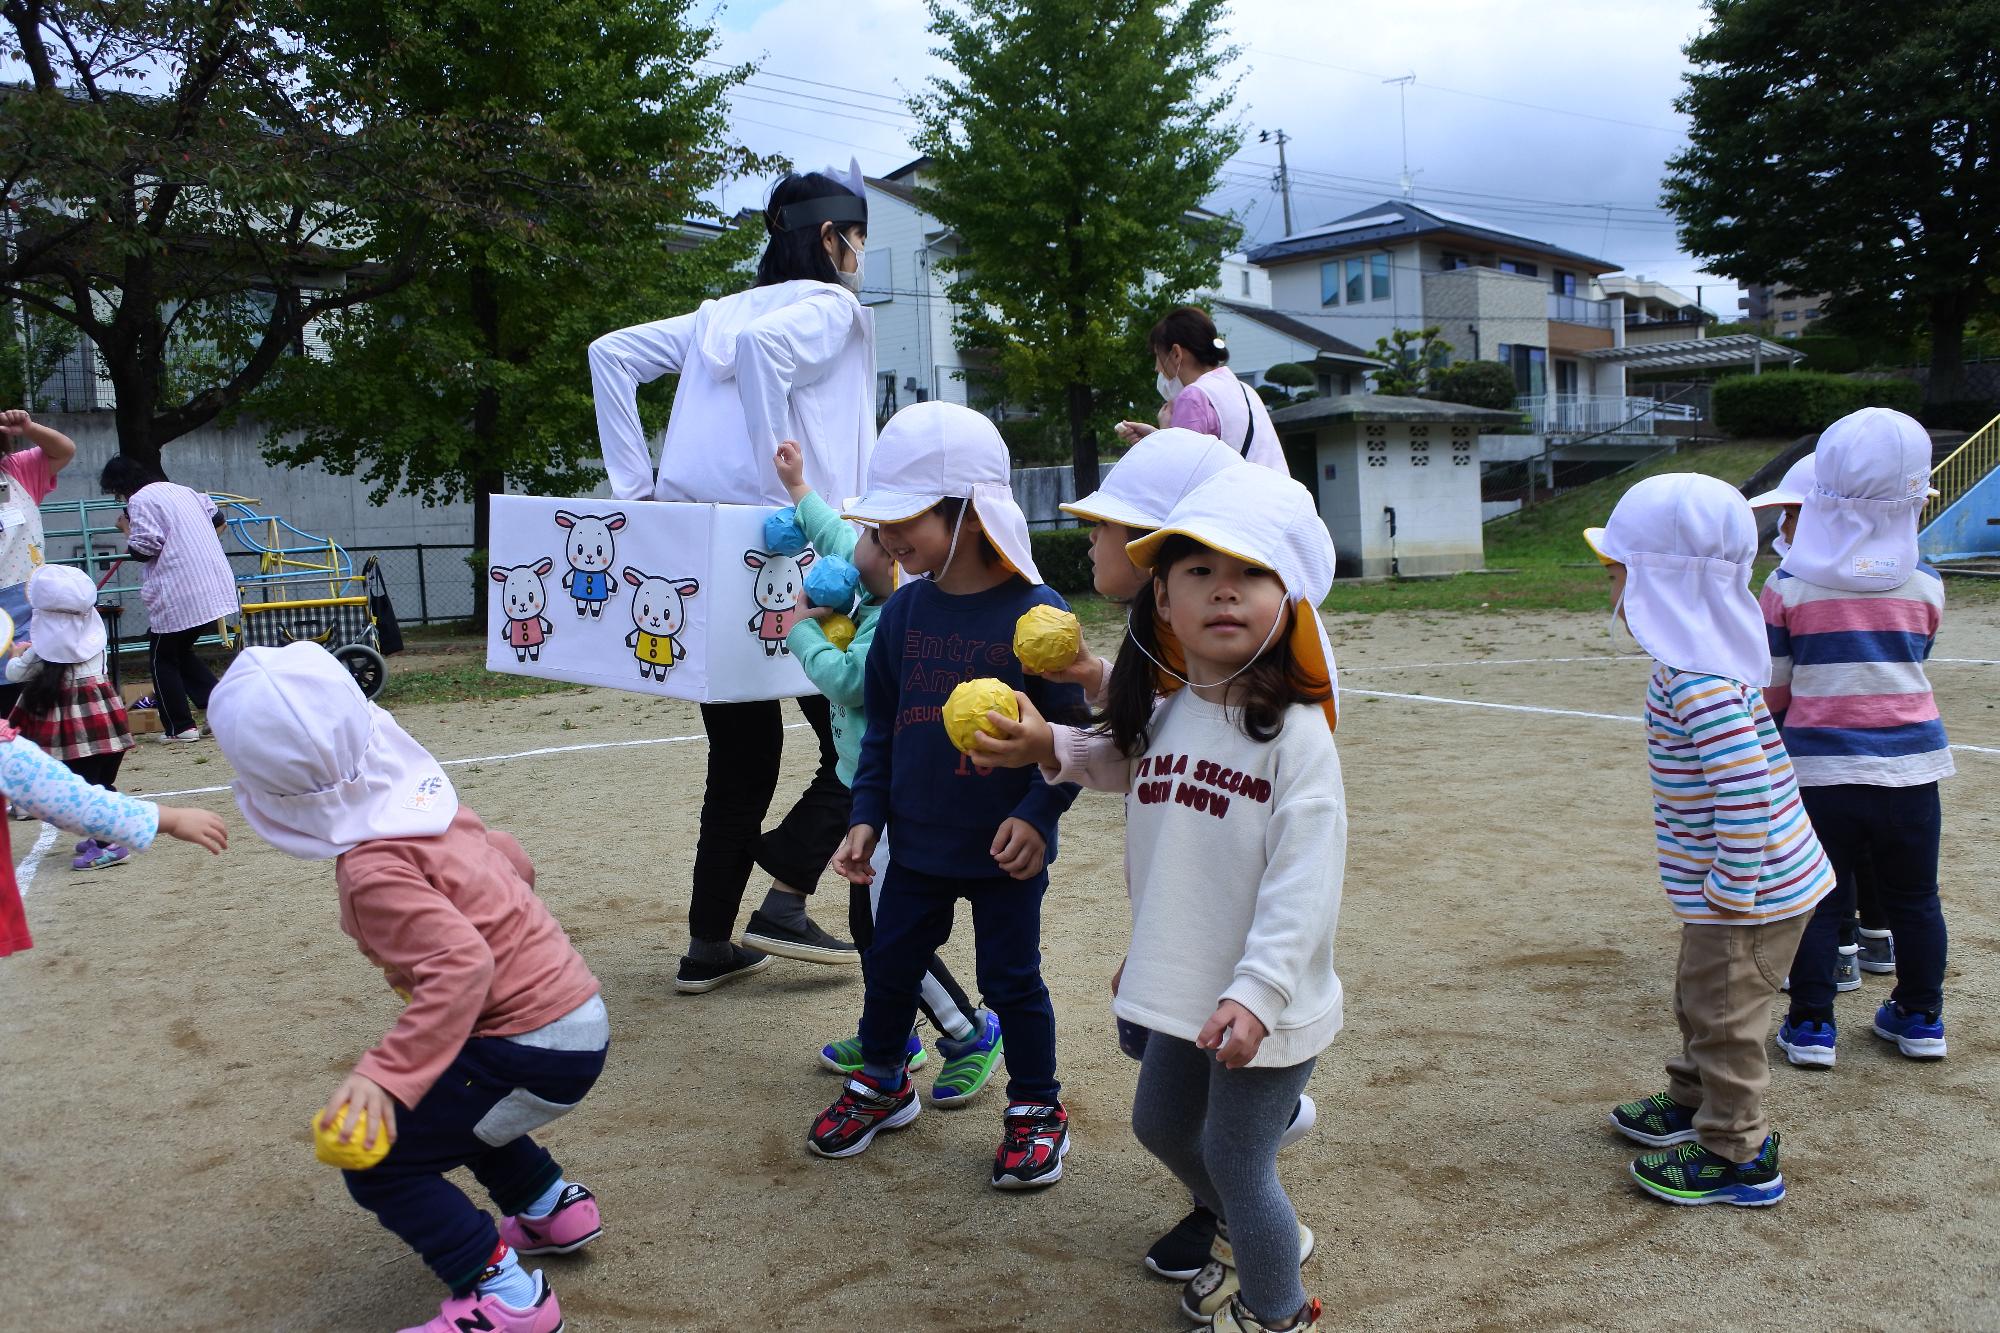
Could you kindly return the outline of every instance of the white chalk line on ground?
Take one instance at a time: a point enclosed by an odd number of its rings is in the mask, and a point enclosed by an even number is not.
[[[440,761],[442,767],[505,762],[526,758],[615,749],[655,746],[707,740],[705,733],[674,736],[544,747],[503,754],[466,757]],[[44,824],[35,845],[16,869],[17,886],[25,898],[41,856],[55,840],[58,830],[54,825]],[[157,801],[172,798],[224,793],[231,790],[229,784],[196,788],[133,794],[139,799]],[[809,724],[801,722],[783,725],[785,730],[806,728]]]
[[[1355,666],[1342,665],[1340,669],[1343,675],[1363,672],[1496,666],[1590,663],[1627,662],[1650,660],[1645,653],[1509,659],[1478,659],[1430,662],[1368,664]],[[1928,658],[1925,664],[2000,666],[2000,660],[1939,657]]]
[[[1341,693],[1416,702],[1444,704],[1492,710],[1550,716],[1572,717],[1639,724],[1644,720],[1637,716],[1460,699],[1440,696],[1351,688],[1346,688]],[[1949,746],[1950,750],[1989,755],[2000,755],[2000,748],[1953,743]]]

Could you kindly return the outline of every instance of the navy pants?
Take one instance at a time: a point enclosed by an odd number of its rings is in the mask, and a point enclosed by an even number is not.
[[[973,920],[977,981],[985,1003],[997,1017],[1004,1035],[1009,1101],[1054,1102],[1061,1092],[1056,1076],[1055,1021],[1051,998],[1040,973],[1040,909],[1049,882],[1046,872],[1026,881],[1004,875],[962,879],[928,875],[895,863],[893,847],[874,924],[874,937],[864,956],[865,998],[859,1032],[866,1064],[876,1069],[901,1068],[918,1006],[920,983],[933,955],[949,940],[959,899],[969,902]]]
[[[1938,785],[1934,782],[1906,788],[1853,784],[1800,787],[1803,803],[1836,874],[1836,889],[1819,902],[1803,936],[1791,970],[1790,1020],[1832,1021],[1834,1016],[1834,975],[1843,924],[1854,916],[1858,878],[1872,871],[1877,911],[1894,938],[1898,981],[1891,998],[1914,1012],[1941,1013],[1948,936],[1939,897],[1938,870],[1941,819]]]
[[[467,1166],[504,1216],[519,1212],[561,1178],[560,1166],[525,1132],[566,1112],[589,1091],[603,1069],[607,1052],[550,1051],[496,1038],[472,1038],[415,1108],[397,1111],[397,1138],[388,1155],[372,1169],[342,1172],[351,1197],[411,1246],[455,1295],[470,1290],[499,1244],[495,1222],[444,1175],[454,1168]]]

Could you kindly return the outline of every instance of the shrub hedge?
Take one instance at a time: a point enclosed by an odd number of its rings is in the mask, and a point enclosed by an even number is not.
[[[1914,381],[1895,379],[1855,379],[1814,371],[1786,371],[1759,375],[1735,375],[1717,381],[1713,388],[1713,409],[1717,426],[1729,435],[1784,437],[1819,431],[1841,417],[1866,406],[1885,406],[1918,416],[1923,392]]]
[[[1034,530],[1030,535],[1032,555],[1046,584],[1067,597],[1089,592],[1093,581],[1089,550],[1089,529],[1079,527]]]

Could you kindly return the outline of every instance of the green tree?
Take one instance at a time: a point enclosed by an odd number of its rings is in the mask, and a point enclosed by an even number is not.
[[[1264,383],[1276,387],[1280,392],[1280,400],[1284,402],[1294,401],[1298,390],[1311,389],[1317,381],[1310,368],[1297,363],[1284,362],[1274,364],[1263,372]]]
[[[1931,339],[1930,397],[1940,401],[1962,397],[1964,328],[1970,319],[2000,307],[1990,280],[1996,275],[1995,235],[2000,235],[2000,158],[1993,149],[2000,120],[2000,0],[1918,0],[1887,7],[1864,0],[1710,0],[1711,26],[1684,48],[1693,66],[1676,106],[1690,117],[1689,146],[1669,162],[1664,199],[1679,221],[1682,244],[1716,273],[1796,291],[1829,293],[1830,307],[1895,305]]]
[[[939,263],[960,311],[956,333],[962,346],[991,353],[1010,399],[1066,420],[1078,488],[1095,488],[1098,430],[1154,395],[1145,333],[1159,313],[1216,281],[1221,257],[1241,235],[1236,222],[1199,209],[1242,136],[1230,113],[1233,85],[1217,86],[1216,77],[1235,51],[1222,43],[1224,0],[927,0],[939,53],[954,67],[910,103],[921,125],[916,145],[933,159],[917,182],[920,203],[959,237],[961,252]]]
[[[69,324],[32,309],[0,305],[0,403],[8,407],[22,407],[32,412],[51,410],[39,395],[40,389],[76,346],[76,332]]]
[[[1375,392],[1387,395],[1415,397],[1423,395],[1433,375],[1447,365],[1453,347],[1438,337],[1441,329],[1437,326],[1428,326],[1420,330],[1397,328],[1387,337],[1377,339],[1374,355],[1386,365],[1372,374]]]
[[[1506,366],[1494,361],[1478,360],[1451,364],[1431,373],[1425,396],[1440,401],[1501,410],[1514,410],[1517,391],[1512,371]]]
[[[325,324],[326,357],[290,361],[256,404],[270,426],[266,457],[295,465],[314,461],[370,481],[376,501],[396,489],[430,502],[473,501],[475,548],[490,548],[489,497],[513,484],[542,493],[583,492],[602,478],[585,349],[591,339],[615,328],[678,313],[740,280],[734,272],[758,237],[750,229],[697,235],[687,219],[714,211],[699,200],[725,176],[769,165],[727,143],[724,95],[745,71],[702,69],[715,44],[711,28],[687,21],[691,0],[426,0],[369,11],[360,22],[328,0],[325,44],[344,59],[372,58],[382,104],[419,117],[475,117],[486,107],[507,107],[533,132],[499,135],[478,146],[493,186],[479,209],[423,210],[416,224],[440,236],[432,264],[394,294]],[[672,386],[663,381],[641,397],[649,417],[661,420]],[[380,224],[411,225],[401,209]],[[475,580],[481,607],[487,583]]]

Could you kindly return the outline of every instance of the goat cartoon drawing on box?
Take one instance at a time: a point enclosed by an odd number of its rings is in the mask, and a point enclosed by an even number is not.
[[[785,636],[806,614],[802,604],[803,570],[815,560],[815,553],[809,548],[794,555],[781,555],[752,548],[743,552],[745,565],[756,572],[752,592],[758,611],[748,622],[749,631],[762,643],[766,657],[790,655]]]
[[[633,587],[631,609],[634,629],[625,636],[624,643],[633,649],[641,678],[664,683],[671,668],[686,657],[686,649],[679,636],[687,621],[684,599],[699,593],[699,582],[691,578],[675,579],[647,574],[629,565],[622,570],[623,581]]]
[[[578,617],[600,618],[604,608],[617,590],[617,579],[611,572],[615,562],[615,534],[625,527],[627,520],[624,513],[595,515],[558,511],[553,518],[557,526],[566,530],[565,553],[569,568],[562,577],[562,586],[574,601]]]
[[[501,606],[506,619],[501,638],[514,650],[518,662],[539,661],[542,646],[555,627],[543,613],[548,602],[544,579],[553,571],[553,559],[545,557],[530,564],[489,567],[489,578],[502,585]]]

